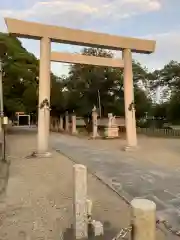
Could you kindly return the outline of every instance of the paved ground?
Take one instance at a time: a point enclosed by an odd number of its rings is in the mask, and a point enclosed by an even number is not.
[[[62,234],[65,240],[72,240],[71,236],[72,232],[71,225],[73,221],[72,211],[73,181],[72,176],[73,162],[60,154],[52,151],[54,157],[43,159],[33,158],[27,159],[25,156],[35,150],[36,140],[36,136],[33,130],[24,132],[22,129],[14,132],[8,136],[8,159],[11,160],[10,175],[5,199],[0,197],[1,202],[0,207],[0,240],[12,240],[16,239],[27,240],[60,240]],[[94,219],[99,220],[103,222],[106,230],[106,239],[110,240],[122,227],[128,226],[130,219],[130,208],[126,203],[103,184],[90,174],[88,176],[88,195],[93,201],[93,215]],[[162,233],[158,232],[158,239],[165,239]]]
[[[72,172],[73,162],[61,154],[52,151],[54,157],[47,159],[39,158],[27,159],[26,156],[36,149],[36,140],[35,129],[13,128],[18,130],[15,130],[8,136],[8,159],[11,160],[10,175],[8,185],[6,198],[0,198],[1,202],[0,207],[0,240],[12,240],[16,239],[29,240],[56,240],[60,240],[63,234],[64,240],[72,240],[71,236],[72,232],[71,224],[73,219],[72,212],[72,205],[73,185]],[[141,160],[137,166],[137,160],[131,158],[125,159],[123,153],[116,150],[115,145],[113,151],[108,149],[109,145],[103,148],[99,141],[95,147],[94,142],[83,139],[57,134],[52,134],[51,139],[52,146],[59,149],[66,155],[86,165],[100,176],[113,185],[120,194],[125,194],[125,192],[130,192],[126,196],[129,200],[139,192],[141,187],[145,190],[144,184],[151,184],[151,179],[146,174],[148,165],[143,166]],[[123,227],[127,226],[130,222],[130,210],[129,205],[93,176],[88,173],[88,195],[93,201],[93,217],[103,222],[106,230],[106,237],[102,240],[109,240]],[[163,232],[157,230],[157,240],[174,240],[179,239],[170,234],[163,229]],[[148,174],[154,176],[155,181],[157,181],[156,172]],[[160,193],[162,189],[162,175],[158,177],[161,178]],[[131,190],[124,188],[127,186],[132,187]],[[157,171],[157,165],[153,165],[154,169]],[[145,177],[139,181],[141,176]],[[150,161],[149,164],[152,168]]]
[[[135,158],[139,161],[142,159],[143,163],[150,162],[155,164],[161,166],[174,169],[179,168],[180,168],[180,163],[179,159],[180,151],[180,139],[166,138],[152,137],[148,137],[144,135],[138,135],[138,151],[128,153],[127,152],[125,156],[127,156]],[[120,138],[115,140],[108,140],[96,139],[96,141],[92,140],[88,140],[88,136],[86,138],[88,141],[88,144],[90,144],[95,147],[98,146],[98,148],[110,150],[114,150],[119,151],[123,149],[126,144],[125,138],[125,134],[124,133],[120,133]],[[123,153],[121,151],[121,157]]]
[[[107,182],[121,195],[125,196],[130,201],[135,197],[146,198],[154,201],[157,205],[157,210],[158,217],[164,218],[170,222],[176,228],[180,229],[180,174],[179,147],[179,140],[174,140],[166,139],[168,140],[154,139],[155,142],[151,139],[144,138],[140,140],[141,149],[134,153],[126,153],[121,151],[119,146],[120,140],[113,141],[93,140],[95,141],[54,133],[56,134],[52,134],[51,145],[58,150],[75,161],[87,165],[90,170],[91,170]]]

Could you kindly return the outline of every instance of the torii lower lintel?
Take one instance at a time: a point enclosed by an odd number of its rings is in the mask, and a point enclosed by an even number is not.
[[[90,56],[79,54],[74,54],[63,52],[52,52],[51,55],[51,61],[54,62],[58,62],[76,64],[83,64],[88,65],[101,66],[119,68],[124,68],[124,62],[122,59],[114,58],[102,57]]]

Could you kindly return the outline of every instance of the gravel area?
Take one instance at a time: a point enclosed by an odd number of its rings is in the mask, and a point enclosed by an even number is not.
[[[9,179],[5,197],[1,198],[0,213],[0,240],[28,239],[31,240],[36,239],[41,240],[45,239],[50,240],[58,239],[71,240],[71,234],[72,232],[71,225],[73,221],[72,208],[73,182],[72,175],[73,163],[66,157],[56,152],[52,151],[52,158],[26,158],[26,156],[35,150],[36,140],[35,132],[28,131],[24,133],[16,131],[8,135],[8,158],[11,162]],[[89,197],[93,202],[93,218],[102,221],[105,227],[106,237],[102,239],[110,239],[123,227],[129,226],[130,218],[130,208],[125,202],[92,175],[88,173],[88,193]],[[166,239],[164,233],[157,231],[157,239]]]

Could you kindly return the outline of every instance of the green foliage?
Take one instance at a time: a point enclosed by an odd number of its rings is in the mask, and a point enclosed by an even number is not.
[[[0,33],[0,54],[2,59],[3,65],[3,82],[4,104],[4,108],[7,115],[11,116],[15,114],[15,112],[25,112],[30,113],[37,114],[38,98],[38,86],[39,66],[39,62],[34,55],[30,53],[22,46],[20,41],[16,38],[7,34]],[[61,95],[62,95],[60,83],[57,81],[57,77],[52,74],[51,75],[52,84],[51,88],[52,94],[52,112],[55,113],[59,110],[61,110],[61,106],[62,102]]]
[[[180,124],[180,110],[179,112],[180,108],[180,96],[179,92],[174,92],[171,97],[168,103],[167,104],[167,117],[169,121],[176,124]]]
[[[67,102],[65,98],[65,93],[64,95],[63,90],[64,86],[63,79],[57,79],[57,77],[52,74],[51,77],[51,110],[51,114],[55,116],[59,116],[58,115],[65,112],[66,108],[66,102]]]
[[[74,111],[79,115],[86,117],[90,115],[93,106],[99,107],[99,99],[101,104],[102,115],[106,116],[110,111],[116,115],[124,116],[124,99],[123,74],[122,70],[109,67],[90,66],[81,64],[83,65],[73,65],[70,67],[69,76],[58,78],[51,73],[51,114],[57,116],[67,110],[70,112]],[[21,111],[37,114],[38,98],[38,90],[39,62],[37,58],[26,50],[18,39],[5,33],[0,33],[0,53],[3,63],[3,85],[5,110],[7,115],[12,115],[16,112]],[[149,115],[159,118],[163,117],[172,122],[180,122],[180,63],[173,61],[164,66],[161,70],[157,70],[151,73],[138,62],[133,61],[133,73],[136,113],[136,117],[140,119],[145,116],[146,111]],[[112,52],[96,48],[84,48],[81,54],[103,57],[114,58]],[[163,98],[164,101],[160,104],[152,105],[151,93],[156,92],[159,87],[164,89]]]
[[[171,61],[160,70],[154,72],[154,78],[156,78],[156,80],[151,84],[154,89],[161,88],[163,88],[163,92],[162,97],[163,102],[156,107],[156,114],[161,115],[163,115],[169,121],[173,123],[179,123],[180,121],[180,111],[179,113],[180,105],[180,63],[179,63],[175,61]]]
[[[124,100],[123,77],[123,71],[119,69],[115,69],[110,67],[104,67],[81,65],[75,65],[71,67],[69,77],[67,81],[67,87],[69,95],[68,100],[68,109],[73,109],[80,115],[86,116],[90,114],[92,109],[94,105],[98,107],[99,106],[98,97],[98,93],[100,96],[101,105],[102,111],[102,115],[107,116],[108,112],[112,112],[117,115],[124,115]],[[147,96],[146,92],[142,90],[139,86],[140,80],[142,83],[146,82],[147,76],[147,70],[142,68],[139,63],[133,62],[134,80],[135,96],[135,100],[137,107],[137,115],[140,116],[144,115],[144,112],[147,111],[150,105],[150,101]],[[112,58],[113,54],[110,52],[105,50],[92,48],[85,48],[81,54]]]
[[[38,69],[38,61],[33,54],[30,54],[27,50],[22,47],[21,42],[17,39],[13,37],[8,35],[9,34],[0,33],[0,40],[1,56],[3,63],[3,84],[4,100],[5,110],[8,115],[12,115],[16,112],[19,111],[32,112],[36,111],[36,90],[38,82],[37,83]]]

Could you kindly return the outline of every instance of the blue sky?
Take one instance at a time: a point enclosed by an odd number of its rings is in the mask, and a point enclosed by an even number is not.
[[[11,17],[30,21],[34,21],[61,26],[91,30],[124,36],[129,36],[156,40],[157,42],[156,52],[151,55],[145,55],[135,54],[134,58],[138,60],[142,65],[146,66],[151,70],[160,68],[171,60],[175,60],[179,61],[180,57],[180,16],[179,12],[180,6],[180,0],[46,0],[42,1],[38,0],[8,0],[4,1],[0,1],[0,31],[7,31],[4,21],[4,17]],[[29,40],[22,40],[23,46],[38,57],[39,55],[39,41]],[[52,44],[52,50],[61,51],[76,52],[80,51],[80,47],[58,44]],[[66,74],[68,71],[68,64],[52,63],[52,71],[58,75]],[[115,55],[121,56],[120,51]]]

